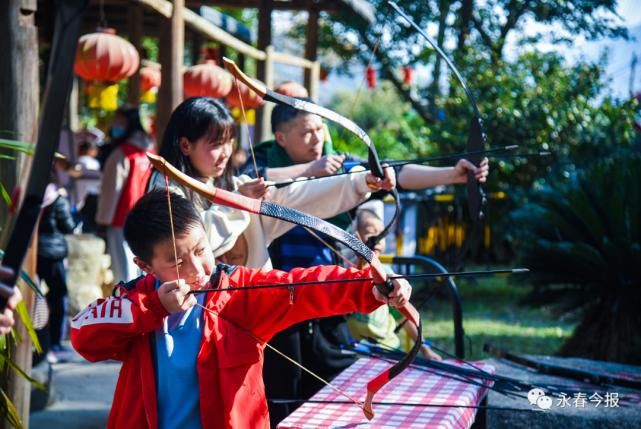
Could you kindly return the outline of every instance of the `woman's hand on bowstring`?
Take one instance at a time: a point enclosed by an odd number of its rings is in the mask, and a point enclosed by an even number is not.
[[[246,182],[238,186],[238,192],[243,195],[250,198],[259,199],[267,198],[269,189],[268,183],[262,178],[253,179]]]

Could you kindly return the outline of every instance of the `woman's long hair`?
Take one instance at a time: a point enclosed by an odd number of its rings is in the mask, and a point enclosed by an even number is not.
[[[199,176],[188,157],[183,154],[180,147],[180,140],[184,137],[192,144],[206,136],[210,141],[223,142],[233,139],[235,134],[234,121],[228,109],[219,101],[209,97],[193,97],[182,102],[173,112],[164,133],[160,150],[160,155],[184,173],[192,177],[198,178]],[[214,186],[227,190],[233,190],[233,167],[228,160],[222,175],[214,180]],[[193,201],[193,195],[189,194]]]

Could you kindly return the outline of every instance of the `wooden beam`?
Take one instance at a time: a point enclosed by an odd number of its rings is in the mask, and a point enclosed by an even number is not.
[[[184,0],[173,0],[173,5],[171,18],[162,23],[162,29],[159,39],[159,56],[162,72],[162,79],[158,94],[157,107],[156,128],[158,131],[159,143],[165,131],[165,128],[173,111],[183,99],[183,83],[182,79],[183,67],[184,39],[184,21],[183,17],[184,7]]]
[[[241,41],[208,21],[196,13],[188,9],[185,9],[183,14],[186,25],[208,38],[223,44],[233,49],[238,52],[246,55],[260,61],[264,60],[265,54],[262,50],[254,48],[253,46]]]
[[[143,12],[141,4],[132,3],[128,3],[128,30],[129,42],[132,43],[138,52],[142,61],[142,48],[143,26]],[[128,102],[133,105],[138,105],[140,98],[140,66],[136,73],[128,79]]]
[[[318,25],[320,11],[314,7],[309,10],[308,17],[308,21],[306,31],[305,58],[311,62],[316,61],[317,57],[318,38],[319,24]],[[304,84],[306,88],[311,89],[312,83],[311,69],[306,69],[304,73]]]
[[[273,51],[272,56],[272,60],[278,63],[310,69],[313,67],[313,61],[303,58],[298,57],[290,54],[278,52]]]
[[[172,12],[173,6],[171,2],[166,0],[134,0],[139,3],[159,13],[166,18],[169,19],[172,17]]]
[[[262,0],[187,0],[187,6],[191,8],[196,8],[205,5],[220,7],[241,8],[259,8]],[[310,6],[310,0],[295,0],[285,1],[279,0],[273,2],[272,9],[275,10],[302,11],[308,10]],[[344,2],[337,0],[315,0],[313,5],[320,10],[334,12],[338,11],[347,7]]]

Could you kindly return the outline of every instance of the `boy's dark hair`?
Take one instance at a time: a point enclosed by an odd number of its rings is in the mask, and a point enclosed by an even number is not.
[[[169,210],[166,190],[152,190],[141,198],[135,205],[127,216],[124,227],[124,236],[134,255],[146,262],[151,262],[155,246],[165,241],[172,239],[172,234]],[[178,236],[186,233],[198,225],[202,226],[202,221],[193,204],[188,200],[174,193],[170,193],[171,207],[174,230],[174,234]]]
[[[295,118],[300,115],[305,115],[310,114],[306,112],[287,105],[278,104],[273,108],[271,116],[271,128],[273,133],[280,129],[281,126],[289,122]],[[311,98],[307,97],[295,97],[300,100],[312,102]]]

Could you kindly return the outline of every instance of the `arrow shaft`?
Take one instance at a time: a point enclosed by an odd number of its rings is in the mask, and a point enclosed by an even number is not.
[[[321,281],[314,281],[291,283],[284,283],[257,285],[248,285],[224,288],[195,290],[191,291],[192,294],[209,293],[214,293],[226,291],[246,291],[259,289],[280,288],[287,288],[293,286],[299,287],[325,284],[330,283],[339,283],[370,282],[375,280],[372,276],[359,279],[341,279]],[[432,278],[459,277],[474,277],[490,275],[500,275],[517,274],[529,272],[529,270],[524,268],[518,268],[516,269],[495,270],[481,271],[460,272],[446,273],[433,273],[406,275],[391,275],[387,277],[391,279],[401,278],[406,279]]]

